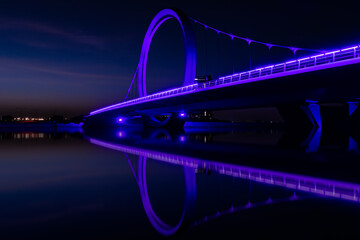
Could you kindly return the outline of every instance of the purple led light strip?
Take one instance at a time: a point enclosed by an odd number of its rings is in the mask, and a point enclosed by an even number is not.
[[[267,66],[248,71],[225,76],[218,79],[201,84],[194,84],[164,91],[127,101],[108,106],[91,112],[90,115],[98,114],[107,111],[115,109],[133,105],[144,102],[152,101],[169,97],[187,94],[191,92],[202,90],[206,90],[210,88],[220,87],[226,84],[240,84],[255,81],[264,80],[270,78],[279,77],[283,75],[288,75],[326,68],[357,63],[360,61],[360,50],[359,45],[329,52],[322,54],[315,55],[274,65]]]
[[[330,197],[358,202],[360,202],[360,184],[349,183],[300,175],[269,170],[255,168],[237,165],[218,162],[199,159],[191,157],[167,153],[133,147],[106,142],[96,139],[90,138],[91,143],[118,151],[145,157],[177,165],[195,168],[198,169],[208,169],[226,175],[239,178],[246,179],[266,184],[274,185],[297,190],[313,193],[327,197]]]

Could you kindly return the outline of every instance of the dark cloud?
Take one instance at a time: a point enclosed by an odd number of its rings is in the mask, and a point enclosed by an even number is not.
[[[22,20],[6,19],[2,18],[4,19],[0,19],[0,30],[8,30],[18,32],[41,33],[51,35],[60,38],[71,41],[75,43],[87,45],[95,47],[101,47],[104,45],[104,41],[100,38],[87,33],[83,32],[79,30],[75,31],[67,30],[61,28],[46,24],[29,20]],[[47,48],[50,45],[43,42],[39,42],[35,43],[30,41],[30,45],[38,46]],[[25,42],[24,38],[22,42]]]

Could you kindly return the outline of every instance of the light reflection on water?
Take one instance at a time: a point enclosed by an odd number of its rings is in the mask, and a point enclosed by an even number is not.
[[[359,234],[355,229],[360,211],[360,187],[358,138],[356,134],[311,132],[301,135],[287,132],[282,129],[266,129],[216,130],[214,131],[197,130],[172,132],[165,129],[155,129],[138,132],[127,131],[123,129],[84,133],[72,129],[71,133],[64,132],[13,132],[1,133],[0,192],[2,234],[20,239],[26,236],[45,238],[49,236],[60,239],[84,237],[91,238],[132,238],[170,236],[179,238],[228,236],[241,230],[243,236],[265,236],[276,234],[280,238],[287,237],[286,232],[308,227],[306,232],[297,233],[303,237],[310,230],[314,237],[353,235]],[[322,225],[340,224],[339,218],[346,222],[347,227],[336,231],[331,235],[323,232]],[[255,228],[268,230],[253,232]]]

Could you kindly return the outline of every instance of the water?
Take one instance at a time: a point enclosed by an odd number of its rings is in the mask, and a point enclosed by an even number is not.
[[[83,133],[80,129],[69,129],[58,132],[48,131],[10,131],[0,133],[0,229],[1,239],[127,239],[160,238],[192,239],[219,238],[223,239],[244,238],[275,238],[346,239],[360,235],[358,230],[360,211],[360,162],[357,133],[338,132],[334,133],[314,132],[293,133],[280,128],[252,128],[212,130],[194,129],[187,131],[147,130],[142,132],[119,130]]]

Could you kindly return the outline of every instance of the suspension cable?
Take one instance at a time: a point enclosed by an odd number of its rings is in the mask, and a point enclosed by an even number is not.
[[[131,83],[129,87],[126,95],[124,101],[126,101],[128,97],[133,84],[137,74],[138,73],[139,63],[138,63],[137,67],[132,79]]]
[[[285,48],[290,50],[294,52],[301,50],[305,51],[309,51],[316,52],[326,53],[326,51],[322,50],[313,49],[303,48],[294,47],[276,44],[259,41],[243,37],[229,33],[225,32],[210,26],[206,24],[201,22],[196,19],[189,16],[188,17],[196,23],[197,23],[205,27],[205,29],[210,29],[218,33],[219,34],[220,33],[224,35],[226,35],[232,38],[235,38],[243,40],[249,42],[249,41],[252,42],[260,44],[265,45],[270,48],[273,47]]]

